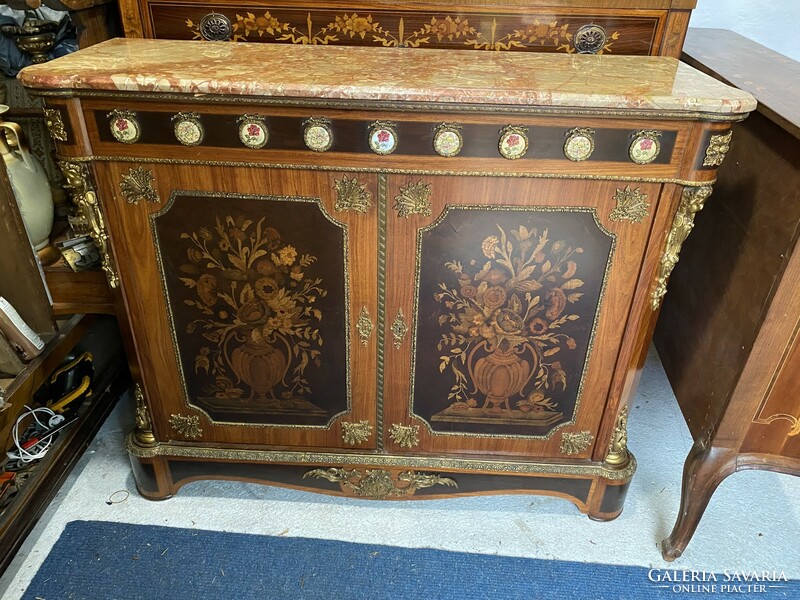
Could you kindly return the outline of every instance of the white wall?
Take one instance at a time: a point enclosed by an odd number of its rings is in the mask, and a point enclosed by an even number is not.
[[[800,26],[800,0],[697,0],[697,6],[691,17],[690,27],[712,27],[732,30],[778,52],[800,61],[800,38],[797,33]]]

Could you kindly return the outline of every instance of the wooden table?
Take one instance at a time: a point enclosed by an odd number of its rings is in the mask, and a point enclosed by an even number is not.
[[[656,329],[655,343],[695,442],[685,464],[680,512],[672,534],[663,543],[663,555],[669,561],[683,553],[716,487],[730,474],[744,469],[764,469],[800,475],[800,250],[797,245],[800,232],[800,64],[727,30],[690,29],[683,59],[720,80],[752,93],[759,102],[758,110],[745,121],[734,126],[730,150],[721,168],[713,197],[696,220],[695,232],[682,250]]]

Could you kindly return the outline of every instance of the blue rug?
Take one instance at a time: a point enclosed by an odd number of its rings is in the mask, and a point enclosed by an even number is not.
[[[799,598],[799,582],[726,582],[723,574],[716,575],[717,581],[697,582],[651,581],[646,568],[504,557],[423,549],[412,549],[301,538],[277,537],[90,521],[78,521],[69,523],[24,595],[24,600],[166,600],[217,599],[221,600],[304,599],[336,600],[445,599],[470,600],[481,598],[496,600],[592,599],[629,600],[685,597],[692,598],[750,597],[751,593],[721,589],[725,585],[763,585],[765,591],[751,594],[757,598]],[[698,586],[692,590],[675,591],[673,586]],[[681,574],[683,570],[677,565],[668,572]],[[666,571],[658,570],[650,576],[656,579]],[[700,586],[717,586],[702,592]]]

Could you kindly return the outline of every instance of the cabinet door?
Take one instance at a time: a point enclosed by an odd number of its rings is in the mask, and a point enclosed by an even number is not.
[[[187,439],[231,443],[318,447],[371,447],[375,441],[375,343],[370,324],[376,312],[376,213],[374,202],[375,176],[353,177],[321,171],[170,165],[111,164],[97,165],[102,191],[145,390],[153,409],[158,439]]]
[[[393,451],[407,451],[586,457],[591,454],[608,393],[660,191],[659,184],[619,184],[612,182],[508,178],[391,176],[388,183],[386,323],[386,446]]]

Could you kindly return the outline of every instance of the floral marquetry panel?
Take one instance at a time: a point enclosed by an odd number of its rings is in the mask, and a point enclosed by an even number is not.
[[[541,437],[560,423],[572,420],[581,388],[606,274],[613,249],[613,237],[598,227],[591,211],[576,209],[551,210],[520,207],[453,207],[418,236],[419,276],[414,364],[413,413],[426,421],[433,431]]]
[[[180,366],[188,403],[205,411],[214,421],[262,424],[323,426],[348,408],[349,378],[346,285],[346,229],[323,212],[318,201],[308,198],[186,193],[176,192],[165,209],[151,216]]]

